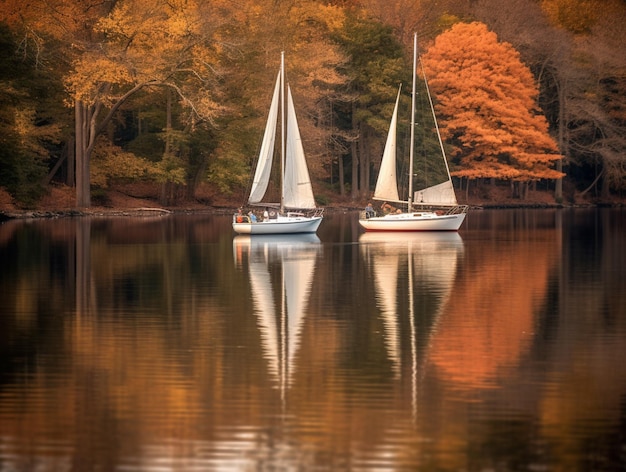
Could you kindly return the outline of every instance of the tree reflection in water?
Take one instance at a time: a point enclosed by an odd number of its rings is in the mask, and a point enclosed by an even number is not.
[[[298,245],[291,242],[240,241],[231,233],[230,218],[210,215],[173,215],[148,219],[104,218],[8,222],[0,226],[0,343],[2,366],[0,381],[0,464],[8,470],[150,469],[157,466],[179,470],[290,468],[466,470],[552,467],[561,469],[606,470],[623,468],[622,442],[616,432],[624,422],[623,399],[626,393],[626,375],[621,358],[626,349],[625,236],[623,212],[614,210],[472,212],[462,233],[449,235],[359,235],[356,214],[328,214],[315,241]]]

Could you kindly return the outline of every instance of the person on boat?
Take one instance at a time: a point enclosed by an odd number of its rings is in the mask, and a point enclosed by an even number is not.
[[[383,213],[388,214],[396,211],[394,207],[388,203],[386,202],[384,202],[381,207],[381,211],[382,209]]]
[[[244,217],[242,212],[242,208],[238,208],[238,210],[236,214],[235,215],[235,220],[237,223],[241,223],[244,221]]]
[[[266,207],[263,213],[263,221],[268,221],[269,219],[269,213],[267,208]]]
[[[253,211],[249,211],[248,215],[250,220],[252,223],[257,222],[257,218]]]
[[[372,205],[370,201],[366,206],[365,211],[365,216],[366,218],[370,218],[375,216],[375,210],[374,210]]]

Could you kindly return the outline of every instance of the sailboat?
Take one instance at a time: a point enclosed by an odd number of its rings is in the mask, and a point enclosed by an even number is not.
[[[425,83],[441,151],[447,174],[447,181],[418,191],[413,194],[413,184],[415,108],[417,60],[417,35],[414,34],[413,77],[411,115],[411,135],[408,180],[408,196],[406,201],[400,199],[396,176],[396,130],[400,89],[396,100],[373,199],[377,200],[403,204],[407,206],[405,212],[391,213],[379,216],[370,212],[362,212],[359,219],[360,225],[367,231],[458,231],[466,216],[468,209],[468,205],[458,205],[452,182],[443,144],[439,131],[427,82]]]
[[[285,84],[284,51],[281,55],[281,65],[278,74],[255,173],[248,201],[250,205],[262,206],[267,209],[267,218],[261,218],[257,221],[252,221],[247,215],[234,215],[232,224],[234,231],[240,234],[277,234],[310,233],[316,232],[323,218],[323,210],[316,206],[299,130],[290,87]],[[274,154],[274,148],[280,107],[281,144],[280,149],[280,189],[281,197],[279,203],[264,203],[263,200],[269,184]],[[285,94],[287,99],[287,113],[285,113]]]
[[[292,385],[297,355],[311,291],[317,256],[321,248],[320,240],[314,233],[289,235],[238,235],[233,240],[236,267],[247,268],[250,280],[254,310],[261,335],[263,355],[267,362],[269,372],[275,387],[279,389],[282,398]]]

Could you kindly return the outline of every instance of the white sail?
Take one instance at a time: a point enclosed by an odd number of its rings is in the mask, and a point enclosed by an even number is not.
[[[396,173],[396,153],[397,117],[400,94],[399,90],[394,109],[382,158],[381,165],[374,194],[374,198],[378,200],[399,201]]]
[[[264,134],[260,152],[249,198],[249,204],[260,203],[267,189],[270,177],[276,132],[279,103],[281,79],[279,71],[276,83]]]
[[[283,190],[284,203],[286,207],[291,208],[310,209],[316,207],[311,183],[301,139],[291,92],[289,85],[287,88],[287,131],[285,167]]]
[[[455,206],[458,204],[452,182],[449,180],[442,183],[415,192],[414,197],[414,203],[417,204],[438,205],[443,206]]]

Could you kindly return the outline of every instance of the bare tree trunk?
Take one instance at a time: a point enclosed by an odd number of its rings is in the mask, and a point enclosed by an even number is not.
[[[345,181],[344,160],[342,155],[338,159],[338,169],[339,189],[341,197],[345,196]]]
[[[166,92],[166,140],[165,155],[167,156],[171,153],[172,147],[172,138],[171,134],[172,128],[172,102],[171,91],[168,89]]]
[[[168,90],[166,94],[166,138],[165,143],[164,158],[167,159],[172,152],[172,138],[171,134],[172,128],[172,103],[170,90]],[[160,203],[167,206],[170,202],[172,197],[172,191],[173,183],[166,181],[162,183]]]
[[[358,164],[359,162],[357,148],[357,144],[355,140],[351,143],[352,165],[352,183],[351,196],[354,201],[358,196],[359,177],[358,176]]]
[[[69,187],[73,187],[75,184],[75,139],[71,137],[68,141],[67,150],[67,168],[66,183]]]
[[[358,195],[361,197],[367,198],[368,193],[369,189],[369,152],[367,152],[367,133],[363,132],[359,141],[359,157],[360,155],[359,166],[360,170],[359,175],[359,188]]]
[[[145,87],[148,83],[142,83],[136,85],[122,96],[110,109],[107,114],[102,120],[100,124],[96,123],[99,114],[102,109],[102,103],[98,102],[90,106],[78,99],[75,100],[75,138],[76,186],[76,205],[80,208],[89,208],[91,203],[90,192],[90,160],[96,141],[97,136],[108,124],[121,105],[131,96],[138,91]],[[110,84],[104,84],[100,87],[103,92],[110,88]]]
[[[88,208],[90,205],[90,180],[89,182],[90,166],[89,160],[90,155],[90,151],[88,147],[89,121],[87,108],[83,101],[77,100],[75,103],[75,124],[76,146],[76,206],[80,208]]]
[[[367,161],[365,150],[365,136],[362,134],[361,138],[358,143],[359,166],[359,170],[358,174],[359,176],[357,194],[358,198],[362,197],[365,187],[365,175],[366,159]]]
[[[67,159],[68,151],[68,146],[66,145],[63,149],[62,154],[58,161],[55,164],[51,170],[47,175],[42,181],[42,183],[44,186],[49,184],[52,179],[65,160]]]
[[[606,172],[602,172],[603,176],[601,180],[600,193],[601,198],[605,201],[609,200],[610,198],[610,186],[606,177]]]
[[[565,89],[564,85],[557,80],[556,83],[558,88],[559,110],[558,137],[558,144],[560,152],[564,157],[567,153],[567,148],[566,131],[567,127],[566,118],[566,108]],[[563,178],[556,179],[555,192],[555,198],[557,202],[561,202],[563,198]],[[556,163],[556,171],[563,172],[563,158],[560,158]]]

